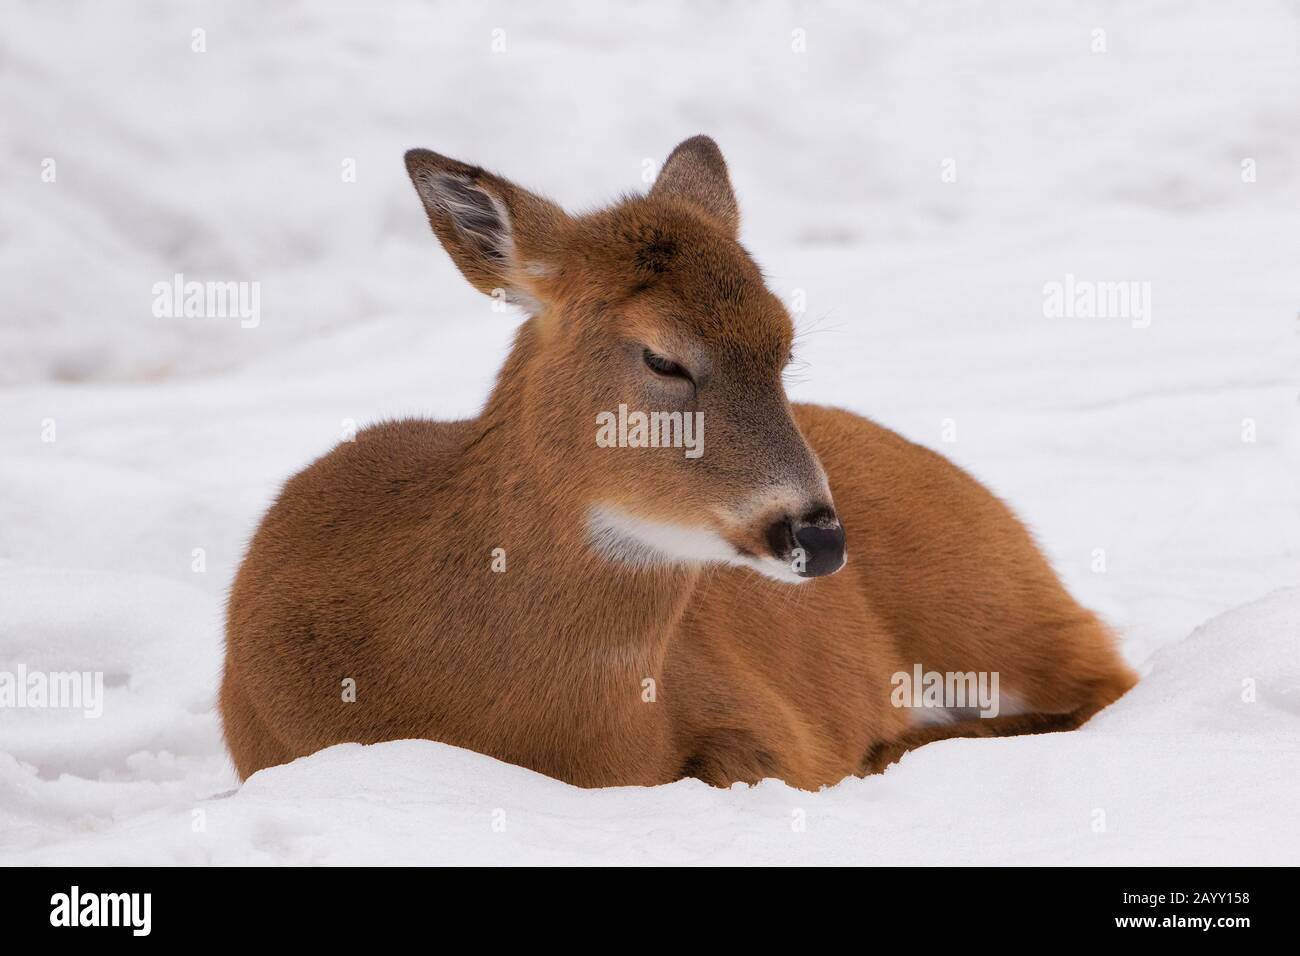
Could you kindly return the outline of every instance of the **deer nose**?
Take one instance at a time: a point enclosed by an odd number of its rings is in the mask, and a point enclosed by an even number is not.
[[[846,539],[844,530],[833,510],[822,506],[798,518],[782,517],[769,528],[767,539],[776,557],[781,560],[789,561],[794,571],[802,577],[817,577],[831,574],[839,570],[846,562]]]

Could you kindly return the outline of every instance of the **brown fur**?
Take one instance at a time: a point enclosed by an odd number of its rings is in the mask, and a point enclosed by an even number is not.
[[[230,595],[221,706],[228,744],[241,777],[339,742],[426,738],[469,748],[583,786],[663,783],[689,775],[720,785],[772,776],[808,789],[881,768],[907,749],[943,737],[1069,730],[1124,693],[1135,681],[1102,624],[1068,595],[1023,528],[1002,502],[945,459],[849,411],[788,404],[779,378],[792,340],[790,319],[736,239],[738,217],[724,162],[713,142],[699,136],[677,148],[650,194],[580,218],[495,176],[426,151],[408,153],[408,165],[435,232],[471,282],[486,293],[498,289],[532,310],[480,417],[460,422],[394,421],[371,427],[292,477],[260,525]],[[707,530],[743,555],[764,552],[763,530],[777,513],[825,502],[827,482],[848,541],[848,563],[840,572],[795,584],[768,579],[747,568],[681,561],[636,568],[592,551],[588,507],[608,502],[640,517]],[[890,676],[919,662],[929,671],[994,671],[1031,713],[934,727],[920,727],[890,701]],[[622,402],[633,408],[700,410],[706,415],[706,453],[692,462],[678,449],[598,448],[594,415]],[[690,366],[697,383],[656,378],[641,361],[644,347]],[[356,680],[357,702],[342,700],[344,678]],[[506,552],[505,573],[491,570],[496,547]]]

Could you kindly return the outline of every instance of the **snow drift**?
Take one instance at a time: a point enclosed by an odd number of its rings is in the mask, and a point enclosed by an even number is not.
[[[943,741],[913,752],[881,776],[849,780],[814,794],[773,781],[722,791],[691,780],[660,787],[585,791],[481,755],[425,740],[337,746],[286,766],[259,771],[238,790],[186,799],[161,763],[134,766],[154,782],[92,787],[131,820],[60,819],[73,806],[99,806],[83,783],[68,776],[43,784],[36,769],[8,758],[0,762],[0,783],[31,814],[44,791],[38,822],[9,832],[9,862],[166,864],[727,863],[994,863],[1175,864],[1293,864],[1300,841],[1300,658],[1294,653],[1294,626],[1300,615],[1300,589],[1289,589],[1216,618],[1154,659],[1151,672],[1130,694],[1078,732],[1015,738]]]

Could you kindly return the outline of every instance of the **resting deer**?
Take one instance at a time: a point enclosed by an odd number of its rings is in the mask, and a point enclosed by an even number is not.
[[[776,777],[803,789],[882,769],[909,749],[941,738],[1022,734],[1075,728],[1136,681],[1103,624],[1069,596],[1023,527],[1000,500],[944,458],[846,410],[788,403],[781,380],[793,341],[791,319],[737,239],[738,211],[723,157],[711,139],[696,136],[675,148],[648,194],[581,217],[490,173],[421,149],[407,153],[406,165],[438,239],[473,286],[519,304],[528,314],[481,415],[465,421],[394,420],[367,428],[290,479],[257,531],[230,594],[222,709],[227,741],[241,776],[338,743],[424,738],[468,748],[583,786],[654,785],[690,776],[718,785]],[[921,666],[928,672],[999,674],[998,716],[896,706],[894,676]],[[702,454],[691,458],[679,447],[610,447],[597,441],[598,424],[621,405],[704,423]]]

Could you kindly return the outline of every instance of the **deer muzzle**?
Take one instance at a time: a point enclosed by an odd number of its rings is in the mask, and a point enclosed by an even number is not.
[[[819,507],[799,517],[786,515],[779,518],[768,528],[766,539],[774,557],[790,566],[800,577],[818,577],[836,573],[846,562],[846,538],[844,530],[833,510],[828,507]]]

